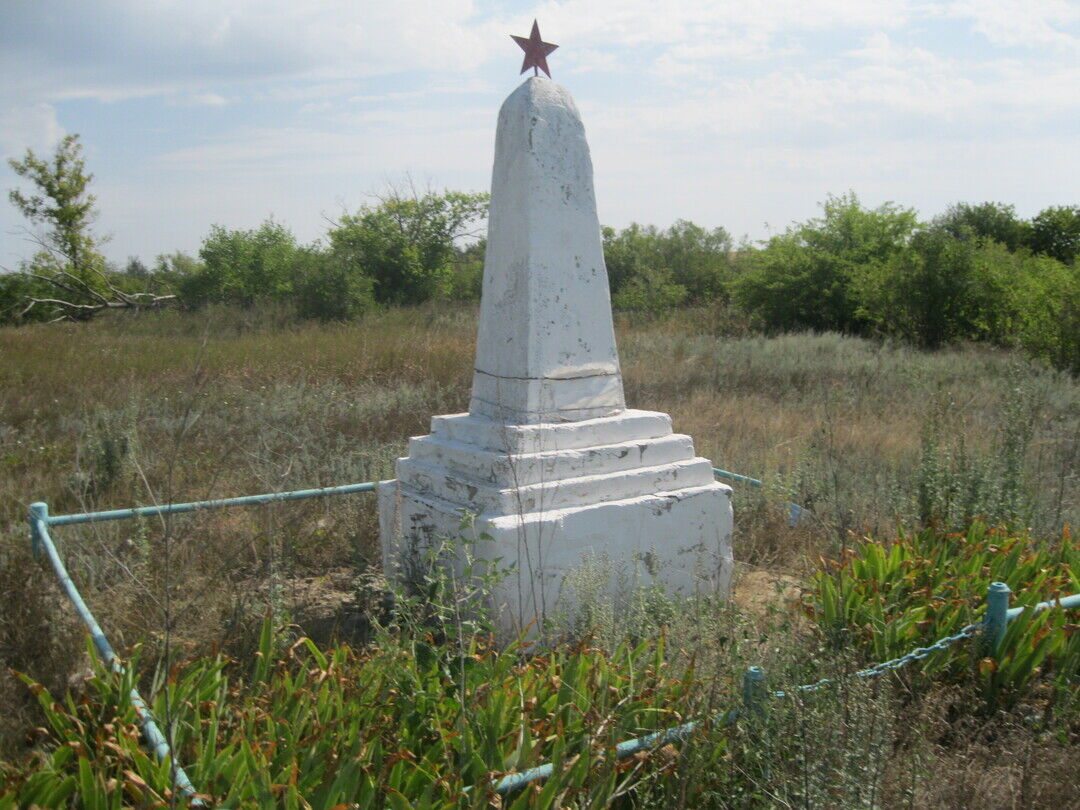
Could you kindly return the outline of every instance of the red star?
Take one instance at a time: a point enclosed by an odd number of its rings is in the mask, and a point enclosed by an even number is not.
[[[557,45],[544,42],[541,39],[537,21],[535,19],[529,39],[514,35],[510,35],[524,51],[525,55],[520,73],[525,73],[529,67],[534,67],[534,75],[538,75],[538,69],[542,69],[549,78],[551,77],[546,58],[552,52],[557,49]]]

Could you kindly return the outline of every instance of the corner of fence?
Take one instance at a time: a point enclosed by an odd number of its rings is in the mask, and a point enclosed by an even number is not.
[[[764,486],[761,480],[719,468],[712,467],[714,476],[760,488]],[[803,516],[814,516],[812,511],[793,502],[788,502],[788,527],[796,527]]]
[[[42,539],[38,525],[40,521],[47,525],[49,513],[47,502],[36,502],[29,505],[28,518],[32,548],[35,559],[39,559],[43,549]]]

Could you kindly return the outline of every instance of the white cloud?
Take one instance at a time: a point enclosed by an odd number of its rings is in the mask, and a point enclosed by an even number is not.
[[[544,37],[565,47],[558,57],[566,59],[571,72],[579,72],[579,54],[584,65],[602,64],[603,69],[662,76],[675,81],[702,74],[703,66],[720,66],[734,62],[782,57],[801,50],[791,39],[805,33],[839,30],[892,29],[906,24],[918,7],[909,0],[775,0],[764,4],[756,0],[731,0],[721,3],[711,0],[569,0],[547,0],[538,4],[528,18],[538,17]],[[501,31],[513,24],[504,19],[490,23],[489,29]],[[526,15],[512,17],[518,26]],[[602,63],[598,53],[609,55]]]
[[[389,3],[325,0],[301,3],[294,0],[161,0],[152,3],[145,0],[52,0],[48,3],[10,0],[0,14],[0,71],[24,97],[50,101],[91,98],[109,101],[159,94],[201,95],[207,86],[290,80],[348,81],[405,71],[437,71],[464,77],[509,46],[507,34],[539,16],[544,30],[557,33],[565,48],[558,56],[572,73],[591,65],[606,64],[609,69],[644,70],[678,79],[707,64],[781,56],[792,46],[783,39],[794,32],[876,28],[890,29],[903,24],[911,14],[909,0],[776,0],[765,5],[747,0],[718,4],[713,0],[618,0],[541,1],[530,14],[485,16],[472,0],[399,0]]]
[[[229,103],[226,98],[216,93],[211,93],[200,93],[194,94],[189,97],[189,103],[202,106],[219,107],[224,107]]]
[[[110,101],[134,96],[199,91],[205,82],[241,82],[296,77],[329,79],[352,78],[421,69],[469,72],[484,58],[491,44],[468,24],[475,11],[470,0],[396,0],[392,3],[327,0],[312,3],[289,0],[198,0],[147,2],[143,0],[53,0],[49,3],[8,1],[0,29],[0,71],[28,91],[53,100],[68,98],[97,98]]]
[[[217,177],[232,170],[243,173],[253,170],[269,175],[309,173],[313,177],[344,176],[350,173],[380,171],[389,175],[438,166],[450,171],[485,170],[491,156],[476,148],[476,141],[493,142],[494,111],[484,108],[457,107],[452,116],[440,117],[425,108],[377,108],[361,111],[339,111],[332,120],[314,120],[303,126],[244,128],[197,145],[180,148],[161,156],[156,163],[163,170],[178,170],[188,174],[204,172]]]
[[[898,44],[884,31],[875,31],[864,39],[862,47],[847,51],[843,55],[849,58],[872,63],[906,67],[911,66],[922,68],[944,68],[956,63],[952,60],[945,59],[921,47]]]
[[[50,151],[66,133],[58,121],[55,108],[47,103],[37,103],[9,107],[0,111],[0,156],[5,157],[20,156],[28,147],[39,153]]]
[[[537,5],[535,14],[541,21],[542,28],[557,31],[569,41],[579,40],[623,46],[687,44],[693,45],[718,36],[744,35],[756,40],[784,31],[816,31],[836,29],[892,28],[903,24],[910,18],[914,4],[906,0],[777,0],[765,4],[755,0],[731,0],[721,3],[710,0],[685,0],[678,2],[659,0],[548,0]]]
[[[1080,39],[1074,27],[1080,22],[1080,6],[1069,0],[957,0],[949,5],[946,12],[950,17],[973,20],[975,30],[994,44],[1007,47],[1050,48],[1076,53],[1080,52]],[[1065,30],[1073,26],[1073,31]]]

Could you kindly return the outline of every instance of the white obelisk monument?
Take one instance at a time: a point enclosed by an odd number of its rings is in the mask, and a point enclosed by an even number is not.
[[[534,76],[516,89],[503,103],[498,122],[476,359],[469,413],[433,417],[430,435],[411,439],[407,457],[397,460],[397,479],[379,485],[380,526],[386,570],[393,575],[408,577],[414,563],[440,538],[459,538],[463,513],[475,516],[475,531],[491,537],[470,547],[471,553],[513,568],[494,595],[500,625],[507,633],[526,628],[532,621],[574,612],[573,597],[562,588],[565,574],[600,555],[642,583],[661,586],[669,595],[727,591],[731,579],[731,488],[715,482],[710,461],[695,456],[692,438],[673,433],[667,414],[626,409],[615,339],[589,150],[580,116],[568,91],[549,79]]]

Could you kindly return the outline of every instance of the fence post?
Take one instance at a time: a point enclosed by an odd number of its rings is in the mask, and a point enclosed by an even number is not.
[[[1007,615],[1011,590],[1007,584],[1002,582],[994,582],[989,585],[987,596],[987,608],[983,623],[982,634],[982,643],[985,651],[996,660],[998,651],[1006,631],[1008,620]]]
[[[750,666],[744,674],[743,683],[743,704],[748,713],[752,713],[761,718],[765,718],[767,713],[764,700],[766,696],[765,683],[765,674],[763,668],[756,666]]]
[[[35,559],[39,558],[42,548],[41,538],[39,534],[37,524],[39,520],[48,522],[48,506],[46,502],[35,502],[29,506],[29,510],[28,519],[30,531],[30,537]]]

